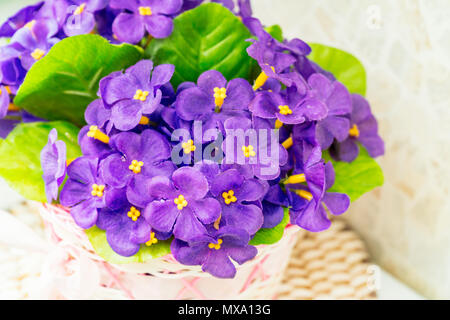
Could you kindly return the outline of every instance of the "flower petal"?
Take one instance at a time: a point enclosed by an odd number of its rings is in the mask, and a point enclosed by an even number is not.
[[[144,22],[139,15],[126,13],[123,12],[118,15],[114,21],[112,26],[113,32],[119,40],[123,42],[127,42],[135,44],[139,42],[144,36],[145,32]]]
[[[218,219],[221,213],[221,207],[220,203],[216,200],[212,198],[208,198],[204,199],[189,202],[189,206],[193,211],[196,217],[205,225],[213,223]]]
[[[190,240],[203,235],[208,234],[207,230],[199,220],[195,216],[192,210],[188,208],[183,209],[177,219],[174,227],[173,231],[175,238],[185,241],[189,242]],[[174,205],[175,209],[177,207]]]
[[[165,233],[172,232],[175,222],[180,214],[180,210],[178,210],[176,204],[171,200],[163,201],[154,201],[149,204],[146,208],[144,212],[144,216],[152,228]]]
[[[208,183],[205,177],[197,170],[191,167],[182,167],[174,172],[172,176],[172,180],[175,186],[178,190],[186,199],[190,199],[197,200],[202,199],[207,193],[209,189]]]

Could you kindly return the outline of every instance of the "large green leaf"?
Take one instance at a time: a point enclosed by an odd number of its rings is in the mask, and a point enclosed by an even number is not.
[[[47,144],[49,132],[55,127],[58,132],[58,139],[66,142],[67,154],[67,159],[76,158],[82,154],[77,142],[78,128],[67,122],[59,121],[57,122],[40,122],[18,125],[0,145],[0,174],[6,181],[9,185],[27,199],[38,201],[46,201],[44,185],[40,160],[40,153],[43,147]]]
[[[172,83],[176,88],[182,81],[197,81],[198,76],[205,71],[213,69],[220,71],[228,80],[239,77],[250,79],[254,65],[253,60],[247,55],[246,48],[251,44],[245,40],[251,38],[250,32],[236,16],[222,5],[214,3],[208,3],[200,6],[193,10],[187,11],[174,19],[174,30],[171,36],[165,39],[153,40],[146,52],[149,57],[157,64],[170,63],[176,66],[175,74],[172,79]]]
[[[93,247],[98,255],[107,261],[111,263],[117,264],[138,263],[142,263],[148,261],[152,259],[161,257],[166,255],[170,253],[170,248],[171,240],[160,241],[156,244],[149,246],[144,245],[146,244],[141,245],[141,248],[137,254],[131,257],[124,257],[119,255],[112,250],[107,241],[106,236],[106,232],[96,227],[93,227],[85,231]]]
[[[283,219],[280,224],[273,228],[267,229],[260,229],[255,235],[250,242],[250,245],[264,245],[262,244],[268,245],[276,243],[283,237],[284,231],[286,227],[289,222],[289,209],[284,207],[284,215]]]
[[[57,43],[43,59],[35,63],[28,73],[23,84],[20,88],[15,99],[14,103],[38,117],[49,120],[66,120],[80,126],[84,124],[84,112],[89,103],[96,99],[100,79],[115,71],[122,70],[134,64],[142,58],[143,53],[140,48],[127,44],[118,46],[112,45],[105,39],[97,35],[81,35],[67,38]]]
[[[328,153],[324,153],[324,158],[328,161],[332,161],[336,176],[335,177],[335,183],[329,191],[332,192],[346,193],[353,202],[364,194],[377,187],[382,186],[384,182],[384,178],[382,170],[378,164],[368,153],[364,147],[360,146],[360,152],[358,157],[354,161],[350,163],[332,160]]]
[[[324,69],[330,72],[341,82],[347,87],[350,92],[360,94],[364,96],[366,92],[366,75],[364,67],[358,59],[349,53],[342,50],[320,44],[311,43],[312,52],[309,56],[310,59],[315,62]]]

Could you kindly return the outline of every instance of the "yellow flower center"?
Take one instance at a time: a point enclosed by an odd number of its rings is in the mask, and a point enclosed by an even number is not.
[[[227,191],[229,192],[223,192],[222,195],[223,199],[224,197],[224,202],[228,205],[237,201],[237,199],[234,194],[234,191],[232,190]]]
[[[144,116],[142,116],[139,123],[141,125],[145,125],[149,124],[150,121],[148,117]]]
[[[105,188],[105,185],[101,185],[93,184],[92,186],[92,190],[91,195],[95,197],[99,197],[99,198],[103,197],[104,192]]]
[[[143,101],[141,102],[145,102],[146,101],[149,94],[149,92],[148,91],[144,91],[140,89],[138,89],[135,94],[133,98],[133,99]]]
[[[138,10],[139,10],[139,14],[143,16],[150,16],[152,15],[152,11],[150,7],[144,7],[140,6]]]
[[[196,150],[196,146],[194,146],[194,144],[193,140],[188,140],[187,142],[183,143],[182,144],[182,148],[184,149],[184,153],[186,154],[190,154],[190,153],[195,151]]]
[[[254,151],[254,147],[251,145],[247,146],[243,146],[242,149],[243,152],[245,157],[247,157],[247,158],[256,156],[256,152]]]
[[[292,137],[289,137],[289,138],[285,140],[282,144],[282,146],[286,149],[288,149],[293,146],[293,141]]]
[[[221,108],[224,102],[224,101],[227,96],[227,92],[226,88],[222,88],[216,87],[214,89],[214,93],[215,103],[216,107]]]
[[[24,27],[29,29],[30,30],[33,28],[36,22],[35,20],[31,20],[31,21],[25,24]]]
[[[129,170],[130,170],[136,174],[140,173],[144,164],[142,161],[134,160],[130,163]]]
[[[358,138],[360,134],[358,126],[355,123],[349,131],[349,134],[351,137]]]
[[[310,201],[313,199],[313,195],[309,192],[304,190],[296,190],[295,193],[302,198],[307,200]]]
[[[188,204],[188,202],[186,200],[183,195],[179,195],[178,198],[174,199],[174,203],[177,205],[177,209],[179,210],[183,210]]]
[[[97,126],[91,126],[87,134],[87,136],[100,141],[106,144],[110,143],[109,142],[109,137],[105,134],[99,130]]]
[[[275,123],[275,129],[279,129],[283,126],[283,122],[281,122],[281,121],[277,119]]]
[[[79,15],[83,13],[86,7],[86,5],[87,4],[83,3],[79,6],[78,6],[74,12],[74,15]]]
[[[305,174],[297,174],[299,175],[295,175],[288,177],[289,178],[285,180],[284,184],[297,184],[301,183],[306,182],[306,179]]]
[[[45,54],[45,51],[42,50],[38,48],[34,50],[31,54],[32,58],[36,60],[36,61],[41,59]]]
[[[281,105],[277,108],[279,108],[279,113],[283,115],[289,115],[293,113],[291,109],[290,109],[288,105],[285,105],[281,106]]]
[[[128,213],[127,214],[128,217],[134,221],[137,221],[141,214],[139,210],[138,211],[135,207],[131,207]]]
[[[20,111],[20,108],[14,104],[12,103],[10,103],[7,110],[10,111],[15,112]]]
[[[221,239],[219,239],[217,244],[213,243],[209,243],[208,247],[211,249],[219,250],[221,247],[222,242],[223,244],[223,240]]]
[[[151,232],[150,240],[145,243],[147,247],[148,246],[152,246],[154,244],[158,243],[158,239],[156,237],[154,232]]]

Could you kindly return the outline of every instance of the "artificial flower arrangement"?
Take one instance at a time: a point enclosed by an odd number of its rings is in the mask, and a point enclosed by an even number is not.
[[[264,27],[252,14],[250,1],[217,0],[207,4],[200,0],[47,0],[21,10],[0,27],[0,36],[7,40],[0,50],[0,175],[26,198],[67,209],[78,226],[84,229],[94,248],[105,260],[120,263],[145,261],[171,254],[180,264],[201,266],[203,271],[220,278],[233,278],[236,273],[235,263],[242,264],[256,257],[258,245],[272,245],[281,239],[286,225],[293,225],[316,233],[330,228],[329,214],[340,215],[348,209],[350,202],[383,183],[382,171],[373,158],[384,154],[384,143],[378,134],[377,123],[365,98],[365,72],[358,60],[346,52],[319,44],[308,44],[299,39],[285,40],[279,26]]]

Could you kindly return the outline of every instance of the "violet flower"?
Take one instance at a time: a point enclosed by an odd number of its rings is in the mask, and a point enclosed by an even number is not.
[[[291,78],[287,75],[289,72],[289,67],[295,63],[296,59],[291,54],[285,53],[281,50],[279,50],[274,42],[268,41],[263,39],[255,42],[247,49],[248,54],[257,61],[262,71],[261,73],[255,81],[253,88],[255,91],[262,87],[268,79],[273,78],[288,86],[292,84]]]
[[[208,232],[204,225],[213,224],[220,216],[220,205],[218,201],[212,198],[206,197],[209,189],[208,183],[205,177],[197,170],[191,167],[182,167],[173,173],[171,179],[164,176],[154,177],[149,184],[148,194],[155,199],[145,209],[144,215],[147,220],[154,229],[164,233],[173,233],[176,239],[189,241]]]
[[[291,198],[291,207],[290,211],[291,219],[291,223],[297,225],[306,230],[313,232],[317,232],[325,230],[329,228],[331,223],[327,216],[326,207],[331,214],[336,215],[343,214],[348,208],[350,204],[350,198],[346,194],[326,192],[319,203],[315,200],[311,193],[308,191],[308,187],[301,185],[296,185],[295,188],[291,188],[289,194]],[[333,186],[335,177],[334,172],[333,165],[329,161],[325,166],[325,177],[326,181],[325,185],[326,191]]]
[[[243,230],[237,229],[230,227],[224,227],[212,235],[200,237],[194,241],[188,244],[179,240],[174,240],[171,245],[171,251],[175,259],[179,262],[186,265],[201,265],[204,272],[207,272],[216,277],[221,278],[233,278],[236,273],[236,269],[231,259],[240,264],[242,264],[254,258],[258,252],[255,247],[248,245],[250,238],[248,234]]]
[[[113,153],[113,151],[109,145],[112,125],[110,121],[111,115],[111,110],[106,108],[103,103],[102,99],[97,99],[88,105],[85,112],[85,119],[88,125],[83,127],[80,131],[78,137],[78,144],[80,145],[82,153],[86,156],[93,156],[103,158],[107,155]]]
[[[99,162],[99,158],[81,157],[72,162],[67,169],[67,173],[69,177],[62,190],[60,196],[60,201],[63,206],[70,207],[70,212],[76,223],[82,228],[87,229],[95,225],[98,215],[98,209],[106,207],[107,201],[106,199],[108,192],[105,182],[98,174]]]
[[[167,64],[156,66],[152,73],[153,66],[153,62],[149,60],[143,60],[131,67],[122,75],[114,77],[107,82],[101,94],[106,103],[106,107],[112,105],[112,110],[111,121],[118,130],[125,131],[131,130],[140,124],[147,124],[149,119],[143,115],[150,115],[159,107],[162,97],[161,86],[169,82],[173,74],[175,66]]]
[[[211,192],[214,197],[218,199],[222,207],[221,224],[243,229],[251,235],[255,234],[259,230],[263,224],[264,218],[261,208],[253,204],[249,204],[250,202],[261,201],[268,191],[268,186],[267,182],[258,181],[257,179],[247,179],[235,169],[231,169],[218,174],[212,181],[211,188]]]
[[[317,99],[308,91],[307,86],[303,79],[297,74],[293,74],[293,85],[287,88],[287,93],[284,95],[274,92],[266,91],[258,92],[255,98],[250,104],[249,109],[253,115],[265,119],[276,119],[276,128],[280,128],[284,124],[292,125],[302,123],[306,121],[314,121],[324,119],[327,115],[327,107],[323,102]]]
[[[179,117],[187,121],[198,120],[206,120],[215,114],[214,112],[219,113],[223,112],[227,114],[234,111],[238,112],[248,110],[248,105],[254,96],[253,90],[248,82],[244,79],[237,78],[232,80],[228,83],[224,76],[219,72],[215,70],[211,70],[203,73],[199,76],[196,87],[189,88],[182,91],[178,96],[176,103],[176,110]]]
[[[351,162],[356,159],[359,153],[359,148],[357,142],[360,142],[367,150],[370,156],[374,158],[384,154],[384,143],[378,132],[378,125],[374,116],[372,115],[368,101],[363,97],[353,93],[352,100],[351,127],[349,131],[349,135],[347,139],[340,143],[330,149],[331,154],[342,161]]]
[[[159,133],[151,129],[147,129],[140,134],[129,132],[123,132],[116,135],[111,139],[110,145],[114,146],[116,152],[102,161],[101,166],[101,176],[107,184],[115,188],[123,188],[129,185],[136,176],[142,175],[149,178],[160,175],[169,177],[175,168],[174,164],[169,160],[171,153],[170,145],[166,137]]]
[[[173,22],[171,16],[179,12],[183,4],[183,0],[111,0],[110,5],[112,9],[126,9],[127,11],[120,13],[115,20],[113,24],[113,32],[121,42],[137,43],[142,40],[145,34],[145,29],[153,38],[166,38],[172,33],[173,27]]]
[[[20,10],[0,26],[0,37],[12,37],[16,31],[23,27],[28,23],[34,19],[38,11],[39,11],[45,2],[42,1],[37,4],[25,7]]]
[[[69,15],[68,14],[67,20],[63,28],[66,35],[68,36],[72,36],[91,33],[90,32],[94,29],[96,22],[94,14],[95,13],[107,7],[109,0],[68,0],[69,8],[73,9]]]
[[[65,179],[66,171],[66,146],[64,142],[57,139],[58,134],[56,129],[52,129],[49,134],[47,145],[42,150],[40,155],[42,170],[43,168],[43,178],[45,185],[45,190],[48,203],[51,203],[58,198],[58,193],[59,187]]]
[[[20,55],[22,66],[28,70],[37,61],[43,58],[54,44],[60,40],[57,38],[53,37],[57,31],[57,27],[55,23],[43,20],[38,20],[29,28],[22,28],[15,33],[11,40],[12,44],[16,43],[23,47],[22,48]]]
[[[323,75],[316,73],[311,76],[308,80],[308,83],[318,98],[326,104],[328,109],[328,117],[317,123],[317,138],[323,150],[328,149],[335,139],[340,142],[344,141],[348,137],[348,133],[350,128],[350,122],[347,117],[351,112],[351,97],[346,87],[338,81],[331,81]]]
[[[280,179],[275,179],[277,180],[270,181],[270,186],[262,202],[262,208],[264,218],[264,222],[261,228],[272,228],[280,224],[284,216],[284,208],[289,207],[289,198],[286,192],[279,186]]]
[[[98,218],[96,223],[99,228],[106,231],[106,238],[108,243],[113,250],[120,255],[127,257],[135,255],[139,251],[141,244],[148,242],[151,238],[151,228],[142,215],[142,209],[127,203],[125,203],[119,209],[113,210],[106,208],[99,211]]]
[[[226,120],[224,124],[224,128],[226,135],[222,148],[225,154],[225,158],[223,162],[226,165],[237,164],[252,172],[254,176],[262,180],[273,180],[280,176],[280,167],[286,164],[288,159],[288,155],[286,150],[279,142],[273,129],[273,125],[270,121],[260,118],[254,117],[252,121],[246,118],[238,117],[233,117]]]
[[[0,119],[2,119],[7,115],[9,107],[10,102],[10,98],[9,93],[6,87],[0,85]]]

